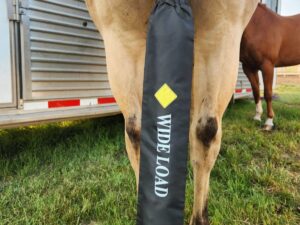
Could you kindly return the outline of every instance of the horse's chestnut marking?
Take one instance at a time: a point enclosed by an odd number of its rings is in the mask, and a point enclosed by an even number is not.
[[[200,214],[197,214],[197,216],[193,218],[192,225],[209,225],[210,223],[209,224],[208,213],[208,204],[207,201],[204,209],[202,213],[202,217]]]
[[[129,117],[126,126],[126,132],[135,150],[137,151],[139,147],[140,141],[140,129],[138,129],[136,123],[137,125],[137,120],[136,115],[131,116],[133,117]]]
[[[217,120],[215,117],[209,117],[206,122],[203,122],[201,118],[199,119],[198,124],[196,129],[196,133],[198,140],[199,140],[203,143],[205,147],[209,148],[212,141],[215,137],[217,133],[218,129],[218,125]]]

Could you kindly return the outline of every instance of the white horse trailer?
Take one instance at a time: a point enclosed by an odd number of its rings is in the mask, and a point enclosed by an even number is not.
[[[105,53],[103,42],[87,11],[84,0],[0,0],[0,7],[0,116],[0,127],[8,127],[39,122],[112,115],[119,113],[119,109],[113,97],[109,86],[106,68]]]
[[[10,127],[41,122],[94,117],[118,114],[119,109],[113,97],[109,86],[106,68],[105,53],[103,42],[87,11],[84,0],[0,0],[0,30],[1,34],[0,41],[0,127]],[[236,90],[234,98],[248,97],[252,95],[251,85],[240,68]]]

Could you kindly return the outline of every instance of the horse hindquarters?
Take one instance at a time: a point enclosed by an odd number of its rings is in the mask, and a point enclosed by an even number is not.
[[[190,131],[191,159],[193,165],[195,185],[193,216],[190,224],[197,225],[208,224],[207,209],[208,190],[210,173],[219,152],[221,140],[221,122],[223,114],[232,96],[237,76],[239,47],[242,32],[248,22],[258,0],[242,0],[238,2],[234,0],[217,0],[213,1],[205,0],[191,0],[195,19],[195,47],[194,72],[192,94],[192,106]],[[139,29],[133,24],[126,24],[125,18],[120,23],[120,18],[114,19],[110,17],[109,13],[106,21],[96,12],[92,13],[95,21],[102,34],[105,41],[108,71],[111,88],[124,116],[126,123],[126,146],[130,161],[136,175],[138,184],[139,152],[139,137],[141,117],[141,107],[146,40],[145,33],[146,23]],[[96,4],[98,9],[105,5],[109,5],[110,1],[95,1],[89,0],[88,2]],[[128,13],[129,16],[138,12],[136,8],[132,7],[133,11]],[[123,16],[128,15],[122,11],[116,11],[113,17],[118,13]],[[124,0],[124,9],[131,9]],[[106,8],[100,11],[105,12]]]

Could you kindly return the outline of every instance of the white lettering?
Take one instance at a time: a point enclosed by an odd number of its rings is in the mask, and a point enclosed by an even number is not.
[[[170,141],[171,137],[169,131],[170,133],[170,130],[164,129],[158,129],[158,139],[159,143],[166,144],[170,143]]]
[[[156,173],[159,177],[163,177],[164,178],[168,176],[169,175],[169,171],[167,167],[163,166],[158,166],[156,169]]]
[[[157,145],[157,150],[159,153],[164,152],[166,153],[170,153],[170,144],[166,144],[168,145],[159,143]]]
[[[157,165],[163,165],[159,162],[162,161],[169,163],[169,158],[165,158],[158,156],[157,159]]]
[[[168,115],[159,117],[158,118],[160,121],[159,120],[158,125],[171,129],[171,114]]]
[[[168,196],[168,188],[163,188],[155,187],[155,194],[159,197],[164,198]]]
[[[163,198],[167,197],[168,195],[168,189],[169,181],[168,183],[167,178],[169,175],[169,168],[168,168],[170,161],[169,155],[170,153],[171,131],[171,114],[167,115],[158,117],[157,127],[157,153],[158,153],[156,162],[157,166],[155,172],[156,173],[155,180],[155,193],[158,197]]]

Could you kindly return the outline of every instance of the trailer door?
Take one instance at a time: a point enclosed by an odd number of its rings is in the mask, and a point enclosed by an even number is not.
[[[12,107],[16,107],[15,98],[15,92],[14,94],[15,86],[13,73],[12,60],[12,49],[13,49],[11,33],[11,24],[8,18],[8,10],[6,1],[0,0],[0,35],[1,33],[0,40],[0,108]]]
[[[22,12],[21,27],[23,50],[23,102],[57,99],[106,97],[112,96],[107,76],[104,44],[87,10],[84,0],[66,0],[62,1],[54,0],[22,0]]]

